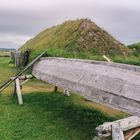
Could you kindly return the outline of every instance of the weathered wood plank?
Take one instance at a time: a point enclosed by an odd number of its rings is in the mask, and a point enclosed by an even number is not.
[[[112,126],[112,140],[124,140],[124,135],[122,130],[121,129],[119,124],[117,123],[113,123]]]
[[[21,84],[21,86],[30,80],[31,79],[28,79],[24,80]]]
[[[19,76],[18,79],[20,80],[24,80],[33,78],[33,76],[31,75],[21,75],[23,76]],[[9,78],[12,80],[16,78],[14,77]]]
[[[106,61],[107,59],[107,62],[112,63],[111,59],[104,55],[103,56],[103,57]]]
[[[56,85],[54,88],[54,92],[57,92],[58,91],[58,87]]]
[[[140,67],[119,64],[100,62],[96,63],[92,61],[79,60],[75,59],[50,58],[44,58],[37,62],[34,66],[33,70],[33,74],[36,78],[40,79],[60,88],[67,89],[71,91],[79,94],[83,96],[89,100],[99,103],[131,113],[131,114],[140,116]]]
[[[18,78],[16,80],[16,91],[19,104],[19,105],[23,105],[23,101],[20,87],[20,82]]]
[[[133,116],[123,119],[112,122],[104,123],[104,124],[97,127],[96,130],[95,129],[97,135],[101,137],[107,137],[111,136],[112,129],[112,125],[117,124],[119,124],[120,128],[123,132],[128,131],[134,129],[138,127],[140,127],[140,118],[136,116]]]
[[[69,96],[70,96],[70,94],[69,90],[65,89],[64,90],[64,95]]]
[[[134,137],[140,133],[140,127],[133,129],[128,131],[124,133],[125,139],[126,140],[130,140],[134,138]]]

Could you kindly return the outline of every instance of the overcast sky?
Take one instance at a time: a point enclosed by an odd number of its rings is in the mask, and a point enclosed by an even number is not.
[[[17,48],[24,44],[27,40],[31,38],[41,31],[47,28],[61,23],[65,21],[65,20],[81,18],[89,18],[93,21],[98,25],[103,28],[111,34],[118,40],[125,44],[129,44],[140,41],[140,0],[0,0],[0,48]]]

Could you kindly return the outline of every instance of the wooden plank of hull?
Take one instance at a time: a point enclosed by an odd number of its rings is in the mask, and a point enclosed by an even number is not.
[[[61,88],[67,89],[74,92],[78,93],[90,100],[99,103],[107,105],[111,107],[115,108],[140,116],[140,68],[135,66],[126,65],[118,64],[112,63],[114,64],[109,64],[104,62],[90,61],[72,59],[52,58],[43,58],[34,65],[32,74],[37,78],[47,82]]]

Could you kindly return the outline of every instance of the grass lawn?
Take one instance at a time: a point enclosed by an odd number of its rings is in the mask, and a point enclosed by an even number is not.
[[[18,106],[17,98],[13,96],[13,88],[12,84],[8,89],[6,89],[0,97],[0,140],[91,140],[94,135],[94,130],[98,125],[108,121],[112,121],[127,116],[127,114],[118,111],[92,102],[88,101],[82,97],[76,94],[73,94],[69,97],[63,95],[60,88],[57,93],[53,93],[53,86],[49,85],[35,79],[30,81],[23,86],[22,94],[23,92],[24,106]],[[0,58],[0,84],[2,83],[11,76],[17,72],[17,71],[13,66],[8,63],[9,62],[8,58]],[[136,140],[140,140],[140,136],[134,139]]]

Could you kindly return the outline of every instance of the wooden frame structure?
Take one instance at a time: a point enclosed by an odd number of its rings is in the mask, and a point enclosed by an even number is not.
[[[1,95],[3,90],[4,90],[13,82],[18,78],[28,69],[32,66],[33,66],[33,64],[37,62],[47,51],[48,50],[45,51],[42,53],[37,57],[30,63],[22,70],[18,73],[15,77],[11,78],[7,81],[1,86],[0,87],[0,93]]]
[[[140,118],[136,116],[133,116],[123,119],[112,122],[105,123],[99,126],[95,129],[96,136],[92,139],[95,140],[108,140],[112,138],[112,140],[130,140],[136,136],[140,131]]]

